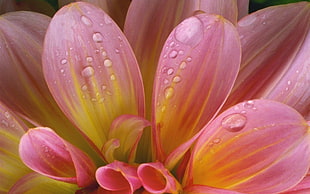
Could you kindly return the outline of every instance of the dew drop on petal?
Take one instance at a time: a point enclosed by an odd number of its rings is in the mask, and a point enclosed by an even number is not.
[[[167,71],[168,76],[169,75],[172,75],[174,73],[174,69],[173,68],[169,68]]]
[[[175,37],[178,41],[183,43],[192,47],[194,47],[202,40],[203,36],[203,25],[201,21],[196,17],[190,17],[182,22],[180,25],[178,25],[175,31]]]
[[[180,69],[185,69],[187,65],[186,62],[183,61],[180,65]]]
[[[87,85],[84,85],[81,87],[82,91],[87,91],[88,88]]]
[[[219,144],[221,141],[221,139],[219,138],[217,138],[212,141],[214,144]]]
[[[81,73],[83,77],[88,78],[94,75],[95,70],[94,69],[92,66],[88,66],[84,68]]]
[[[173,95],[174,93],[174,89],[172,87],[168,87],[167,89],[166,87],[164,94],[165,92],[165,97],[166,99],[170,99]]]
[[[86,57],[86,61],[90,63],[94,60],[93,59],[91,56],[87,56],[89,57]]]
[[[105,61],[104,59],[104,66],[107,67],[112,67],[112,65],[113,65],[111,60],[110,59],[106,59]]]
[[[254,108],[254,101],[250,100],[243,103],[245,104],[243,106],[245,107],[243,108],[252,109]]]
[[[94,36],[92,37],[95,42],[99,43],[103,41],[103,37],[101,33],[100,32],[96,32],[92,35]]]
[[[179,83],[181,81],[181,77],[179,76],[175,76],[173,79],[174,84],[175,83]]]
[[[110,75],[110,80],[114,81],[115,79],[116,81],[116,76],[113,74]]]
[[[238,113],[234,113],[234,114],[229,115],[223,118],[221,122],[221,126],[225,129],[230,132],[237,132],[241,130],[245,127],[247,120],[247,118],[243,115]]]
[[[64,65],[68,62],[67,61],[66,59],[62,59],[61,62],[62,65]]]
[[[87,16],[83,15],[81,16],[81,20],[85,25],[90,26],[92,25],[92,22]]]
[[[176,58],[178,54],[179,53],[175,50],[173,50],[169,53],[169,57],[172,58]]]
[[[192,58],[191,57],[187,57],[186,61],[191,62],[192,60]]]

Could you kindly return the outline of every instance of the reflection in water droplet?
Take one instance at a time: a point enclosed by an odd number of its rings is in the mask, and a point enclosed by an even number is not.
[[[178,54],[178,52],[174,50],[172,50],[169,55],[170,58],[176,58]]]
[[[173,78],[173,82],[178,83],[181,81],[181,77],[180,76],[176,76]]]
[[[94,36],[92,37],[95,42],[99,43],[103,41],[103,37],[101,33],[100,32],[96,32],[92,35]]]
[[[84,68],[81,73],[83,77],[88,78],[94,75],[95,70],[94,69],[92,66],[88,66]]]
[[[92,25],[92,22],[87,16],[83,15],[81,16],[81,20],[85,25],[90,26]]]
[[[107,67],[112,67],[112,65],[113,65],[111,60],[110,59],[106,59],[105,61],[104,59],[104,66]]]
[[[185,69],[187,65],[186,62],[183,61],[180,65],[180,69]]]
[[[165,89],[165,97],[166,99],[170,99],[173,95],[174,93],[174,89],[171,87],[169,87]]]
[[[236,113],[229,115],[223,118],[222,122],[221,120],[221,125],[222,127],[230,132],[237,132],[241,130],[245,127],[247,120],[247,119],[244,115]]]
[[[203,34],[203,26],[201,20],[196,17],[190,17],[182,22],[181,24],[176,27],[175,34],[175,38],[179,41],[183,43],[192,47],[194,47],[202,40]]]
[[[243,108],[252,109],[254,108],[254,101],[250,100],[245,102],[244,102],[243,106],[245,107]]]
[[[62,59],[61,62],[62,65],[64,65],[68,62],[67,61],[66,59]]]
[[[169,68],[167,71],[168,76],[169,75],[172,75],[174,73],[174,69],[173,68]]]

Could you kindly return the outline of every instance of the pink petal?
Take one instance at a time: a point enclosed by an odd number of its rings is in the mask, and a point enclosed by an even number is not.
[[[240,47],[237,33],[233,25],[220,16],[201,14],[185,20],[173,30],[165,44],[164,49],[161,55],[158,69],[156,75],[153,103],[153,115],[155,140],[159,161],[178,146],[193,137],[215,114],[221,106],[231,89],[237,74],[239,68],[240,56]]]
[[[160,53],[168,36],[175,26],[185,19],[198,13],[203,12],[214,14],[222,14],[226,15],[232,19],[234,23],[236,23],[237,15],[237,0],[189,0],[157,0],[153,1],[133,0],[130,5],[128,11],[125,23],[124,32],[132,46],[140,66],[145,88],[146,98],[146,104],[147,110],[151,110],[152,93],[153,83]],[[147,118],[150,118],[150,112],[149,112]]]
[[[43,76],[41,61],[41,55],[43,43],[43,39],[48,25],[50,21],[50,18],[41,14],[30,12],[12,12],[1,16],[0,25],[0,50],[2,54],[0,58],[0,100],[12,110],[16,112],[25,119],[29,121],[34,125],[39,126],[46,126],[55,128],[62,137],[70,139],[71,142],[79,142],[79,146],[86,147],[86,142],[80,136],[80,134],[76,133],[76,128],[71,124],[58,107],[55,101],[50,93]]]
[[[67,142],[60,137],[54,132],[50,129],[41,127],[41,128],[30,129],[21,139],[19,147],[19,153],[21,158],[26,165],[33,170],[41,174],[49,177],[54,179],[70,183],[77,183],[81,187],[88,186],[94,183],[94,177],[95,165],[87,155],[83,152],[77,148]]]
[[[58,11],[52,20],[46,35],[43,56],[43,64],[45,76],[50,89],[58,104],[69,119],[100,149],[107,140],[108,132],[112,121],[118,116],[123,114],[144,115],[144,99],[142,82],[137,63],[128,42],[120,30],[108,15],[104,13],[101,9],[87,3],[77,2],[64,7]]]
[[[30,173],[25,176],[16,182],[14,186],[12,187],[8,193],[11,194],[32,193],[73,193],[78,189],[77,185],[67,183],[54,180],[36,173]]]
[[[193,150],[192,160],[184,180],[184,184],[197,184],[226,189],[247,193],[278,193],[286,190],[296,185],[304,177],[308,170],[310,163],[310,152],[308,124],[298,112],[291,108],[283,104],[277,102],[265,100],[254,100],[241,103],[229,109],[220,115],[209,125],[205,127],[203,133],[198,140],[196,146]]]
[[[150,123],[146,120],[140,117],[132,115],[122,115],[115,119],[112,124],[109,133],[108,138],[113,142],[109,141],[104,145],[105,150],[110,150],[110,147],[119,148],[117,149],[112,149],[114,155],[107,160],[111,163],[115,160],[117,160],[132,163],[135,159],[137,147],[142,134],[145,127],[150,126]],[[106,144],[108,143],[110,146],[108,146]],[[110,154],[112,153],[106,152]]]
[[[104,189],[111,192],[122,193],[126,193],[130,194],[134,192],[136,190],[141,187],[141,184],[136,172],[137,168],[134,166],[129,165],[125,163],[117,161],[114,161],[114,162],[102,167],[98,168],[96,172],[96,178],[99,185]]]
[[[118,24],[120,28],[123,28],[128,8],[131,2],[131,0],[76,0],[78,1],[82,1],[91,3],[102,9]]]
[[[283,193],[284,194],[306,194],[310,192],[310,177],[308,174],[307,176],[303,178],[303,180],[294,187]]]
[[[237,0],[238,12],[238,20],[239,20],[245,16],[248,15],[249,9],[249,0]]]
[[[209,194],[242,194],[242,193],[234,191],[223,189],[215,188],[207,186],[201,185],[192,185],[184,189],[186,193],[195,194],[204,194],[202,193]]]
[[[242,59],[241,68],[234,88],[227,102],[226,108],[231,106],[241,101],[256,98],[266,98],[279,101],[292,106],[305,116],[309,113],[310,101],[310,83],[309,78],[310,68],[310,56],[309,52],[310,44],[310,9],[308,1],[298,3],[271,7],[261,10],[243,18],[238,24],[238,30],[240,35],[242,46]]]
[[[181,193],[182,189],[179,183],[178,182],[168,170],[164,167],[162,163],[158,162],[153,162],[155,163],[146,163],[139,165],[138,170],[138,175],[141,181],[144,188],[149,192],[154,194],[169,193]]]
[[[27,126],[18,119],[16,115],[15,115],[6,107],[0,102],[0,181],[0,191],[4,192],[6,193],[15,182],[20,178],[30,171],[22,162],[19,157],[18,153],[18,149],[19,141],[21,137],[25,132],[27,130]]]

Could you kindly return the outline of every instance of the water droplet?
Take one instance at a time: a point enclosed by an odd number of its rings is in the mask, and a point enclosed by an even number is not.
[[[87,58],[86,56],[86,61],[90,63],[93,61],[93,57],[89,56]]]
[[[173,78],[173,82],[178,83],[181,81],[181,77],[180,76],[176,76]]]
[[[169,82],[169,80],[168,79],[164,79],[164,84],[168,84]]]
[[[174,73],[174,69],[173,68],[169,68],[167,71],[168,76],[169,75],[172,75]]]
[[[174,47],[175,46],[175,42],[172,41],[169,45],[171,46],[169,47]]]
[[[181,49],[178,53],[179,55],[183,55],[184,53],[183,49],[182,51]]]
[[[115,53],[118,54],[120,53],[120,50],[119,49],[115,49]]]
[[[94,75],[95,70],[94,69],[92,66],[88,66],[84,68],[81,73],[83,77],[88,78]]]
[[[191,57],[187,57],[186,61],[187,60],[189,62],[193,61],[192,60],[192,58]]]
[[[245,107],[243,108],[252,109],[254,108],[254,101],[250,100],[245,102],[244,102],[243,106]]]
[[[104,20],[106,24],[111,24],[112,23],[112,19],[106,14],[104,16]]]
[[[104,51],[101,52],[103,53],[101,53],[103,57],[106,57],[107,55],[108,54]]]
[[[10,113],[9,112],[5,112],[4,115],[8,120],[10,117]]]
[[[176,58],[178,54],[179,53],[175,50],[173,50],[169,53],[169,57],[172,58]]]
[[[221,120],[221,125],[222,127],[230,132],[237,132],[241,130],[245,127],[247,120],[247,119],[244,115],[236,113],[229,115],[223,118],[222,122]]]
[[[88,88],[87,85],[84,85],[80,88],[84,91],[87,91]]]
[[[102,85],[101,88],[103,90],[104,90],[108,87],[106,85]]]
[[[169,87],[165,89],[165,97],[166,99],[170,99],[173,95],[174,93],[174,89],[171,87]]]
[[[290,85],[291,85],[291,81],[288,81],[287,84]]]
[[[219,144],[221,141],[221,139],[219,138],[217,138],[212,141],[214,144]]]
[[[107,67],[112,67],[112,65],[113,65],[111,60],[110,59],[106,59],[105,61],[104,59],[104,66]]]
[[[180,65],[180,69],[185,69],[187,65],[187,63],[183,61]]]
[[[81,16],[81,20],[85,25],[90,26],[92,25],[92,22],[87,16],[83,15]]]
[[[67,61],[66,59],[62,59],[61,62],[62,65],[64,65],[68,62]]]
[[[92,35],[94,36],[92,37],[95,42],[99,43],[103,41],[103,37],[101,33],[100,32],[96,32]]]
[[[114,81],[115,79],[116,81],[116,76],[113,74],[110,75],[110,80]]]
[[[185,44],[193,47],[197,45],[202,39],[203,35],[203,25],[201,21],[196,17],[190,17],[182,22],[181,24],[176,27],[175,34],[175,38],[179,41]]]
[[[63,75],[65,71],[64,69],[60,69],[60,71]]]

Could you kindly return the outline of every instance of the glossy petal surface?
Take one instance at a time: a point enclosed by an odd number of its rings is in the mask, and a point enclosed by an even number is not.
[[[229,109],[217,117],[210,125],[206,126],[205,130],[198,140],[192,156],[192,163],[190,163],[189,170],[185,180],[189,184],[198,184],[227,189],[245,193],[278,193],[294,186],[305,176],[308,170],[310,161],[309,126],[302,116],[293,109],[283,104],[277,102],[265,100],[254,100],[241,103]]]
[[[120,30],[108,15],[104,13],[101,9],[89,4],[80,2],[68,5],[59,10],[52,20],[46,35],[43,56],[43,64],[45,76],[51,91],[57,102],[66,115],[94,144],[99,150],[107,139],[108,131],[113,120],[118,116],[124,114],[130,114],[143,116],[144,104],[143,87],[137,63],[128,42]]]
[[[70,183],[77,183],[81,187],[88,186],[94,182],[94,176],[95,166],[89,157],[84,153],[75,147],[59,137],[55,132],[48,128],[35,128],[29,130],[21,139],[19,147],[19,152],[20,156],[25,164],[30,168],[35,171],[41,174],[54,179]]]
[[[183,20],[198,13],[205,12],[211,14],[223,14],[228,17],[226,18],[236,24],[237,14],[237,0],[190,0],[192,1],[184,0],[159,0],[153,1],[137,0],[133,0],[130,5],[125,23],[124,32],[132,46],[138,60],[143,78],[146,96],[146,102],[147,110],[151,109],[152,87],[160,53],[168,36],[175,26],[176,26]],[[150,118],[150,112],[148,112],[148,118]]]
[[[0,193],[4,192],[5,194],[9,190],[12,185],[21,177],[30,171],[22,162],[19,157],[18,152],[18,147],[20,139],[27,129],[27,127],[6,107],[0,102],[0,181]]]
[[[156,194],[167,193],[181,193],[182,191],[180,184],[178,182],[168,170],[164,167],[162,163],[156,162],[152,163],[147,163],[139,165],[138,170],[138,175],[141,181],[143,186],[148,192]]]
[[[220,16],[201,14],[185,20],[173,30],[165,44],[164,49],[161,55],[154,86],[153,109],[154,134],[158,158],[164,157],[164,155],[169,153],[179,145],[190,139],[194,135],[211,119],[221,106],[223,102],[226,98],[234,82],[239,68],[240,58],[240,45],[236,31],[233,25]]]
[[[210,187],[202,185],[193,185],[184,189],[186,193],[195,194],[242,194],[242,193],[234,191],[222,189]]]
[[[67,183],[59,181],[54,180],[36,173],[30,173],[22,178],[16,182],[14,186],[10,189],[9,194],[24,193],[30,194],[43,193],[53,193],[62,194],[73,193],[78,189],[77,185]]]
[[[137,169],[135,166],[131,166],[125,163],[117,161],[114,161],[114,162],[102,167],[98,168],[96,172],[96,178],[100,186],[104,189],[111,192],[112,193],[118,193],[131,194],[141,186],[140,180],[138,178],[137,173]]]
[[[257,98],[266,98],[279,101],[292,106],[305,116],[310,113],[310,75],[310,55],[309,51],[310,45],[310,2],[301,2],[299,3],[270,7],[259,11],[247,16],[238,22],[238,30],[240,35],[242,46],[242,59],[241,68],[234,88],[228,100],[226,108],[240,101]]]

